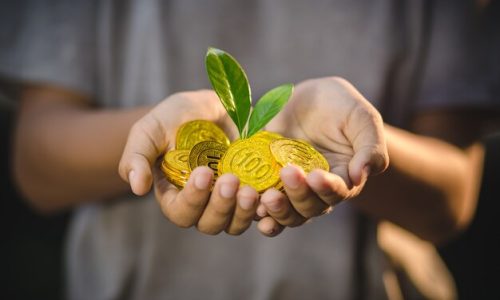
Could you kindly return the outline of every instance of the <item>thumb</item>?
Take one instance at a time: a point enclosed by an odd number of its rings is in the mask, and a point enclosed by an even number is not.
[[[381,173],[388,167],[389,159],[384,132],[384,127],[382,119],[374,107],[369,107],[366,111],[362,112],[359,116],[352,116],[351,123],[347,125],[346,131],[350,130],[352,134],[346,134],[347,137],[354,136],[354,139],[350,140],[353,146],[354,154],[349,163],[349,176],[353,184],[357,186],[363,183],[369,175]],[[359,124],[364,124],[364,126],[359,126]]]
[[[153,180],[152,168],[156,160],[166,150],[166,140],[163,128],[161,125],[148,115],[147,115],[135,123],[130,132],[119,165],[119,173],[122,179],[129,183],[133,192],[137,195],[145,195],[151,188]]]
[[[388,157],[387,152],[382,150],[377,147],[372,147],[368,146],[355,152],[354,156],[349,163],[349,176],[353,184],[353,185],[357,186],[363,183],[369,175],[377,174],[383,172],[387,168],[388,164]]]

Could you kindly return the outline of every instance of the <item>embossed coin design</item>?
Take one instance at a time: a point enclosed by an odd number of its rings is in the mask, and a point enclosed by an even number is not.
[[[190,151],[188,150],[173,150],[166,153],[164,159],[167,165],[174,169],[184,173],[189,173],[190,169],[188,163]]]
[[[191,150],[189,154],[189,166],[192,171],[199,166],[207,166],[214,171],[215,176],[219,175],[218,174],[218,165],[220,160],[229,147],[218,142],[208,141],[204,141],[195,145]]]
[[[307,143],[301,141],[283,138],[285,139],[279,139],[271,142],[270,147],[272,153],[276,160],[281,166],[285,166],[290,163],[299,166],[307,173],[311,172],[314,169],[322,169],[329,172],[329,165],[324,156]]]
[[[190,174],[189,165],[188,167],[189,150],[174,150],[166,153],[162,162],[161,168],[167,179],[170,182],[179,188],[183,188],[185,185]]]
[[[196,121],[191,121],[184,124],[178,129],[176,136],[176,149],[181,150],[190,150],[195,145],[200,142],[205,141],[215,141],[225,145],[229,145],[229,140],[222,129],[215,124],[211,122],[203,120],[194,120]]]
[[[240,140],[230,145],[226,153],[220,162],[219,169],[220,174],[229,173],[235,174],[240,180],[240,184],[247,184],[255,188],[258,192],[262,192],[269,188],[277,185],[279,181],[279,168],[270,151],[268,140],[260,138],[251,138]]]

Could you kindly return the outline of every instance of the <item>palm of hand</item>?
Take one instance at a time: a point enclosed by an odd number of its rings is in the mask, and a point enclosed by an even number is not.
[[[334,78],[327,78],[307,81],[298,85],[292,98],[283,111],[274,118],[267,126],[266,130],[277,132],[287,137],[306,140],[314,146],[319,152],[323,154],[329,163],[331,172],[341,177],[347,186],[352,187],[352,182],[349,172],[349,166],[355,154],[355,141],[363,130],[370,126],[373,119],[363,101],[353,101],[353,97],[359,96],[341,81]]]
[[[366,166],[372,167],[372,171],[379,172],[386,167],[388,160],[383,134],[382,120],[374,108],[351,86],[345,81],[333,78],[324,78],[306,81],[298,85],[292,99],[282,112],[267,126],[267,130],[277,132],[291,138],[305,139],[325,155],[331,166],[331,173],[314,171],[308,177],[306,182],[302,174],[300,188],[292,190],[282,175],[290,202],[278,191],[270,189],[260,197],[260,201],[269,210],[270,204],[280,203],[280,208],[274,209],[272,215],[259,222],[259,230],[267,235],[277,235],[280,226],[298,226],[306,219],[320,214],[326,207],[358,193],[364,181],[361,170]],[[250,187],[239,188],[239,180],[231,174],[223,174],[211,189],[213,174],[208,168],[201,167],[193,170],[185,188],[181,192],[171,186],[159,172],[155,172],[155,195],[165,216],[180,227],[196,226],[201,233],[216,234],[223,230],[231,234],[240,234],[248,228],[259,203],[259,195]],[[129,182],[134,192],[140,195],[149,191],[151,184],[153,165],[160,154],[173,147],[177,128],[183,123],[195,119],[205,119],[216,123],[234,138],[236,130],[213,92],[201,91],[173,95],[168,100],[161,103],[133,126],[120,165],[120,175]],[[292,178],[299,173],[292,170]]]

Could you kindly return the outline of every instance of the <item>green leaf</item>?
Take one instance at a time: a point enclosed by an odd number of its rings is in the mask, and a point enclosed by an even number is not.
[[[251,106],[251,92],[247,77],[239,63],[229,54],[219,49],[213,48],[209,48],[207,52],[205,62],[208,76],[213,88],[219,97],[223,105],[236,125],[242,138],[249,115]]]
[[[283,107],[288,101],[293,91],[293,84],[284,84],[273,89],[264,94],[261,98],[257,103],[251,114],[249,122],[248,131],[248,137],[249,137],[256,133],[268,123]]]

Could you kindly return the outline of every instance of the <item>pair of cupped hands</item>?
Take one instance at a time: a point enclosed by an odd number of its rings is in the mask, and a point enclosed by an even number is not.
[[[286,194],[272,188],[259,195],[251,186],[241,186],[237,177],[232,174],[224,174],[219,177],[212,189],[213,173],[208,167],[199,167],[193,170],[184,188],[179,190],[167,181],[161,171],[158,162],[164,153],[175,147],[176,132],[180,125],[190,120],[201,119],[212,121],[220,126],[233,140],[236,136],[236,129],[214,91],[208,90],[176,93],[161,102],[132,126],[119,166],[120,176],[129,183],[133,192],[139,196],[149,192],[154,182],[155,196],[164,215],[174,224],[184,228],[195,226],[201,232],[214,235],[224,231],[231,235],[239,235],[249,228],[253,220],[257,220],[259,232],[267,236],[276,236],[286,227],[293,227],[301,225],[311,218],[322,215],[339,203],[358,195],[362,189],[369,175],[380,173],[386,169],[389,161],[384,134],[383,121],[377,110],[346,80],[335,77],[328,77],[308,80],[297,84],[290,100],[281,112],[266,126],[265,130],[282,134],[286,137],[306,140],[325,156],[330,165],[330,173],[319,169],[306,174],[299,167],[288,165],[281,169],[280,175]]]

